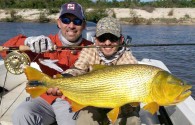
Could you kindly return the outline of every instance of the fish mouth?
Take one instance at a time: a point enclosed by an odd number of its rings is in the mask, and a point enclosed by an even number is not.
[[[183,101],[188,97],[190,96],[192,92],[191,91],[190,89],[193,87],[190,85],[186,85],[184,89],[179,96],[175,99],[175,103],[177,103]]]

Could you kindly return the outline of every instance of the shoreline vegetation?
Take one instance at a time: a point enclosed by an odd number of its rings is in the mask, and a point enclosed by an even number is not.
[[[90,9],[90,8],[85,10],[85,13],[88,20],[89,21],[97,22],[100,18],[107,16],[112,16],[117,18],[121,23],[122,24],[143,25],[153,25],[157,24],[162,25],[194,25],[195,23],[195,8],[155,8],[149,7],[151,8],[140,8],[136,9],[124,8],[111,8],[103,10],[104,9],[100,9],[94,10],[96,9]],[[47,23],[51,22],[54,23],[58,17],[59,10],[57,9],[0,9],[0,22],[34,22]],[[94,15],[98,15],[99,16],[94,16]]]
[[[110,16],[116,17],[122,24],[145,25],[161,24],[164,25],[195,25],[195,0],[154,0],[150,2],[144,2],[140,0],[81,0],[0,0],[0,21],[5,22],[42,22],[40,23],[56,22],[57,17],[58,19],[59,8],[63,4],[72,1],[79,3],[83,6],[85,13],[87,22],[88,21],[96,22],[103,17]]]

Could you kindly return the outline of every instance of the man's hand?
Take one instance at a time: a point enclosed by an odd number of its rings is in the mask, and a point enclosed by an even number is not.
[[[58,96],[62,96],[64,94],[58,89],[60,88],[55,87],[57,88],[49,88],[47,91],[48,96],[49,95]]]
[[[32,37],[30,37],[26,38],[24,42],[25,45],[29,46],[31,51],[34,52],[39,53],[46,52],[52,50],[53,50],[53,44],[50,38],[43,35],[40,36]]]

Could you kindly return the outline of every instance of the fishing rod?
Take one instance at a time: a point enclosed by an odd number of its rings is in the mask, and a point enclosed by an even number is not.
[[[147,47],[160,46],[158,47],[163,46],[195,46],[195,43],[175,43],[173,44],[130,44],[114,45],[108,45],[110,46],[104,45],[98,46],[98,45],[82,46],[77,46],[73,45],[69,46],[58,46],[54,45],[52,49],[52,51],[58,50],[71,49],[76,50],[74,49],[89,48],[105,48],[120,47]],[[8,47],[0,46],[0,52],[3,51],[12,51],[16,50],[23,51],[30,51],[30,47],[23,45],[18,46],[20,47]]]
[[[195,43],[182,43],[180,44],[131,44],[117,45],[108,45],[110,46],[105,45],[99,46],[95,45],[87,46],[56,46],[56,48],[66,49],[69,48],[75,49],[76,48],[105,48],[120,47],[143,47],[158,46],[195,46]]]
[[[30,47],[23,45],[18,46],[20,47],[8,47],[0,46],[0,52],[5,51],[13,51],[9,53],[4,60],[4,62],[5,66],[10,73],[15,74],[19,74],[23,73],[22,65],[30,65],[31,61],[29,57],[24,51],[30,51]],[[58,46],[54,45],[51,51],[66,51],[67,49],[70,50],[76,50],[84,48],[101,48],[118,47],[145,47],[162,46],[195,46],[195,43],[189,43],[171,44],[131,44],[132,43],[128,44],[116,45],[104,46],[106,45],[102,46],[93,45],[87,46]]]

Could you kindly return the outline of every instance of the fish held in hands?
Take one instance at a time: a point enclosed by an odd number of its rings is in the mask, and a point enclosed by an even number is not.
[[[62,91],[63,95],[68,98],[71,105],[72,110],[75,112],[85,107],[90,106],[98,107],[103,108],[110,108],[112,109],[107,115],[109,119],[113,122],[117,119],[119,112],[120,107],[126,104],[135,103],[140,102],[145,104],[144,109],[147,110],[153,114],[159,109],[159,106],[165,106],[174,105],[184,100],[192,94],[190,90],[192,86],[185,83],[185,82],[169,73],[157,67],[152,66],[148,65],[138,64],[128,64],[126,65],[107,66],[97,65],[93,65],[93,71],[80,76],[64,78],[58,78],[54,79],[39,71],[31,67],[27,66],[24,71],[29,81],[38,81],[36,85],[27,84],[26,90],[32,97],[36,97],[46,92],[47,89],[51,87],[58,87]]]

